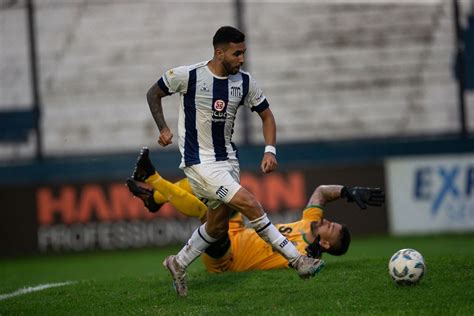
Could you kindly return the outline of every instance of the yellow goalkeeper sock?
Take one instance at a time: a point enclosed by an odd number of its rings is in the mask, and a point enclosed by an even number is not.
[[[180,212],[187,216],[200,218],[206,214],[207,210],[207,206],[203,203],[191,193],[192,191],[186,178],[174,184],[162,178],[157,172],[146,180],[154,189],[160,193],[161,197],[168,201]],[[156,195],[154,195],[155,200],[156,202]]]
[[[153,190],[153,197],[155,202],[159,204],[163,204],[169,201],[168,200],[165,196],[164,196],[158,191],[157,190]]]
[[[153,197],[156,203],[161,204],[168,202],[168,199],[164,196],[157,190],[155,189],[153,193]],[[151,184],[152,184],[153,181],[159,181],[157,180],[161,179],[161,175],[157,172],[155,170],[155,174],[154,174],[145,180],[146,183]]]
[[[174,183],[178,186],[182,189],[188,192],[189,193],[194,195],[194,194],[187,178],[184,178],[180,180]]]

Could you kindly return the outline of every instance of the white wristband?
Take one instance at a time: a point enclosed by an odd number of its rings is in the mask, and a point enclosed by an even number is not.
[[[268,153],[267,152],[274,154],[276,157],[276,150],[275,146],[270,145],[266,145],[265,148],[264,153]]]

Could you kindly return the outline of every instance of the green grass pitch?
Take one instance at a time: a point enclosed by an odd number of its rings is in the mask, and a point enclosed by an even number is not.
[[[170,278],[161,263],[166,255],[176,252],[178,248],[102,252],[7,259],[0,259],[0,296],[22,288],[67,281],[77,281],[72,284],[0,300],[0,315],[14,314],[99,315],[119,314],[124,315],[247,315],[352,315],[356,314],[373,315],[474,315],[474,234],[459,235],[425,236],[397,238],[386,237],[354,238],[348,254],[342,257],[325,256],[327,267],[314,278],[306,281],[301,281],[293,270],[258,271],[239,273],[207,274],[199,260],[193,263],[189,270],[189,296],[183,299],[176,296],[172,288]],[[408,287],[397,286],[391,280],[388,273],[388,260],[395,251],[402,248],[415,248],[423,254],[427,265],[427,273],[419,285]]]

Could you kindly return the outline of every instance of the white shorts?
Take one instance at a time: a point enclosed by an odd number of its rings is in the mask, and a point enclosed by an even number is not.
[[[241,187],[240,182],[240,168],[237,160],[229,160],[225,161],[222,161],[204,164],[199,164],[186,167],[183,170],[187,177],[195,195],[206,203],[208,207],[214,209],[223,203],[229,203],[233,197]]]

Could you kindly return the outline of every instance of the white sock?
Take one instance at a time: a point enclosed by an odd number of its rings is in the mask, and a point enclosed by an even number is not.
[[[194,231],[192,235],[185,245],[179,252],[176,256],[177,261],[182,267],[186,268],[197,258],[205,251],[208,246],[218,240],[208,235],[205,227],[205,223]]]
[[[277,250],[281,254],[291,263],[292,263],[302,255],[300,253],[297,249],[290,241],[277,230],[275,226],[271,223],[266,214],[260,217],[248,222],[255,230],[260,237],[268,243],[272,245],[273,249]]]

